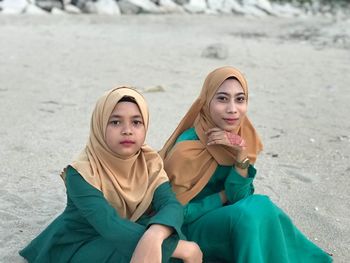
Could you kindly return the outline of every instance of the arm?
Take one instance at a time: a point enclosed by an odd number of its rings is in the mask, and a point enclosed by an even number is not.
[[[86,182],[73,168],[69,168],[66,180],[67,194],[78,210],[82,217],[84,217],[95,230],[104,238],[113,242],[122,249],[125,249],[125,255],[130,254],[135,248],[139,240],[145,231],[145,227],[141,225],[122,218],[117,214],[114,208],[110,205],[101,192]]]
[[[132,262],[138,262],[143,258],[147,257],[147,254],[152,253],[152,262],[156,262],[154,258],[156,254],[161,257],[163,262],[168,262],[176,247],[179,241],[179,237],[181,235],[181,227],[183,220],[183,210],[181,205],[177,200],[171,189],[170,184],[167,182],[159,186],[156,190],[154,194],[152,205],[155,211],[155,215],[150,218],[147,225],[147,230],[138,244],[133,256]],[[161,246],[161,255],[159,255],[160,249]]]
[[[253,180],[254,180],[256,173],[256,169],[251,165],[250,164],[246,172],[247,173],[246,177],[242,176],[236,169],[237,168],[232,168],[228,177],[226,178],[225,183],[225,193],[226,197],[231,204],[232,204],[248,196],[253,194],[254,192]]]

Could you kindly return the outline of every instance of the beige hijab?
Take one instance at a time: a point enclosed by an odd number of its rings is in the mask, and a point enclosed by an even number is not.
[[[231,67],[221,67],[211,72],[206,78],[199,96],[161,150],[160,154],[164,161],[165,168],[178,199],[182,204],[186,204],[200,192],[208,182],[218,165],[234,165],[236,153],[230,148],[222,145],[206,146],[207,138],[205,131],[216,126],[210,117],[209,108],[210,102],[221,84],[229,77],[235,77],[241,84],[247,99],[248,99],[248,89],[246,80],[240,71]],[[257,155],[262,149],[262,144],[256,131],[247,116],[242,121],[239,127],[235,132],[243,138],[247,145],[248,157],[253,164],[256,161]],[[174,146],[176,140],[182,132],[194,126],[200,141],[195,140],[179,142]]]
[[[110,150],[106,143],[105,133],[109,118],[116,105],[121,98],[125,96],[130,96],[134,98],[139,108],[144,121],[145,129],[147,130],[149,121],[149,117],[147,105],[142,95],[132,88],[126,87],[118,87],[107,92],[98,100],[92,115],[89,140],[85,148],[71,166],[75,168],[87,182],[102,192],[104,196],[108,201],[116,210],[121,217],[136,221],[149,207],[151,203],[155,189],[161,184],[169,180],[163,168],[163,162],[159,155],[148,146],[145,143],[138,152],[133,156],[126,159],[119,156]],[[64,180],[67,174],[63,172],[61,176]]]

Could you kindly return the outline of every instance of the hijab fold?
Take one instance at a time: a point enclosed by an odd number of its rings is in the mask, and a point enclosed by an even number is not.
[[[88,142],[85,148],[80,154],[77,159],[72,162],[71,166],[76,169],[85,180],[94,187],[102,192],[104,196],[115,209],[121,217],[134,221],[138,219],[144,214],[151,204],[154,192],[157,187],[168,180],[167,176],[163,168],[163,163],[158,153],[145,144],[141,148],[134,156],[126,158],[115,153],[110,150],[106,143],[106,130],[109,118],[119,100],[125,96],[129,96],[134,98],[140,110],[144,123],[146,132],[148,127],[149,117],[147,105],[142,95],[132,88],[128,87],[119,87],[106,92],[97,102],[91,120],[90,134]],[[66,175],[65,170],[61,175],[65,181]]]
[[[200,95],[194,102],[175,130],[159,153],[164,161],[164,166],[178,199],[182,204],[186,204],[200,192],[208,182],[215,171],[218,165],[233,165],[236,159],[236,153],[232,148],[221,145],[217,145],[207,146],[207,137],[205,132],[211,128],[216,127],[210,116],[209,105],[217,90],[224,81],[229,78],[236,78],[240,83],[248,102],[248,89],[246,80],[241,72],[234,68],[226,66],[217,69],[211,72],[207,77],[204,82]],[[245,115],[235,133],[241,136],[245,141],[247,145],[248,157],[253,164],[256,160],[257,155],[262,149],[262,144],[258,135],[255,129],[247,116]],[[200,140],[184,141],[175,144],[176,140],[183,132],[193,126]]]

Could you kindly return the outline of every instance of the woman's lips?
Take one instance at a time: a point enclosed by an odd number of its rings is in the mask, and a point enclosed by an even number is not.
[[[223,118],[225,122],[231,125],[236,124],[238,122],[239,118]]]

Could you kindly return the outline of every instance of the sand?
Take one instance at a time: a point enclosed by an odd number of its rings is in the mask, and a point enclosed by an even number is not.
[[[0,20],[0,201],[0,262],[24,262],[17,253],[64,209],[66,200],[64,185],[58,174],[84,146],[88,136],[90,116],[96,100],[104,91],[118,85],[132,85],[144,90],[151,88],[145,95],[150,105],[151,121],[147,142],[156,149],[160,148],[198,94],[205,76],[214,68],[224,65],[232,65],[242,70],[247,77],[250,89],[249,114],[262,138],[265,148],[256,165],[258,173],[255,183],[257,193],[267,194],[290,215],[294,222],[311,240],[334,255],[335,262],[350,262],[350,118],[350,74],[349,31],[338,31],[341,26],[349,25],[349,21],[335,21],[331,18],[249,18],[229,16],[151,15],[113,17],[84,15],[72,16],[1,16]],[[211,59],[200,56],[207,46],[216,43],[226,46],[229,55],[223,59]],[[156,92],[151,89],[159,85],[165,90]]]

